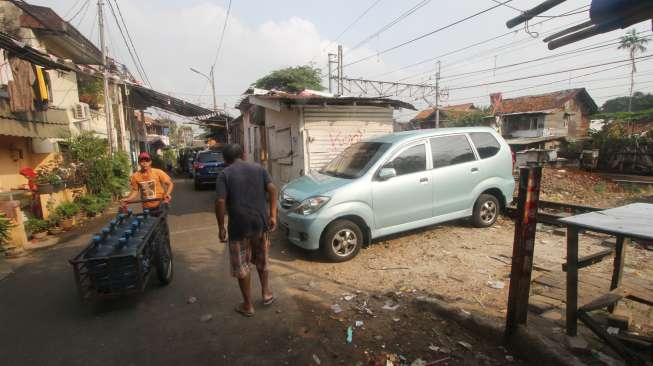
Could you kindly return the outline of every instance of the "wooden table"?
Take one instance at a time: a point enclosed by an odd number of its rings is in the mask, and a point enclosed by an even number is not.
[[[616,338],[611,336],[589,317],[589,312],[607,307],[609,311],[613,311],[614,307],[619,300],[626,298],[653,306],[653,302],[635,293],[628,293],[620,288],[623,272],[626,247],[631,239],[653,240],[653,204],[639,203],[633,203],[625,206],[568,217],[558,220],[567,227],[566,300],[566,330],[568,335],[577,336],[577,320],[581,320],[595,333],[602,338],[624,358],[632,356]],[[585,230],[603,233],[616,236],[615,256],[611,283],[609,291],[588,304],[578,307],[578,269],[597,263],[596,255],[579,259],[578,253],[579,237],[579,230]]]

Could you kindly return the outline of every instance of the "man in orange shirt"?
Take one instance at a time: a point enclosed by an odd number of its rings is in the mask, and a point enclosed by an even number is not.
[[[173,189],[173,183],[170,177],[163,171],[152,167],[152,161],[150,156],[146,151],[139,154],[139,163],[140,169],[136,172],[132,174],[130,181],[131,187],[131,191],[129,195],[121,201],[122,206],[126,206],[128,202],[137,199],[139,192],[143,200],[159,198],[165,203],[169,203],[172,197],[171,196]],[[162,201],[143,202],[143,208],[151,210],[156,212]]]

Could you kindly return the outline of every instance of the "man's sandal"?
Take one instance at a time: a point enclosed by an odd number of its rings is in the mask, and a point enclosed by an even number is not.
[[[276,297],[272,296],[272,297],[263,300],[263,305],[266,306],[272,305],[276,300]]]
[[[253,317],[254,315],[254,311],[250,311],[246,310],[243,308],[243,304],[238,304],[235,308],[234,310],[238,313],[246,317]]]

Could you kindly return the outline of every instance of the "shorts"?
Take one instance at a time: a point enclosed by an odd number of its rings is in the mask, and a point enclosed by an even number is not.
[[[241,279],[247,276],[250,272],[251,264],[255,265],[258,271],[268,271],[270,241],[268,233],[265,232],[259,235],[244,238],[241,240],[230,240],[228,244],[229,250],[231,272],[232,276]]]

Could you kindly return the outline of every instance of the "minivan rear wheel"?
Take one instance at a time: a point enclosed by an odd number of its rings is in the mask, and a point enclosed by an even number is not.
[[[361,228],[355,223],[349,220],[343,219],[335,221],[329,225],[323,234],[321,240],[321,248],[325,256],[330,260],[334,262],[343,262],[351,259],[357,255],[363,243],[364,238]]]
[[[500,205],[498,199],[494,195],[488,194],[481,194],[474,205],[472,219],[474,226],[481,228],[492,226],[496,221],[499,215],[500,209]]]

